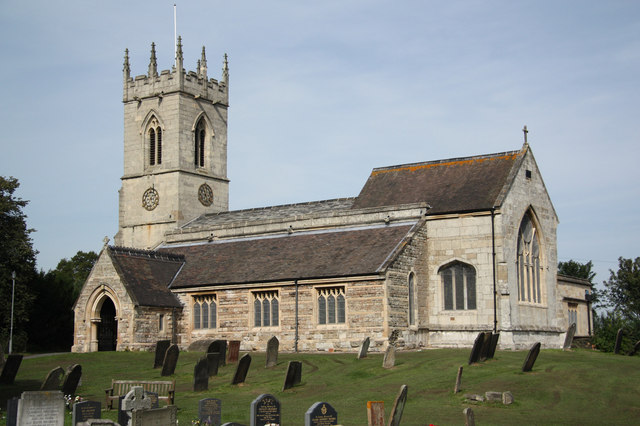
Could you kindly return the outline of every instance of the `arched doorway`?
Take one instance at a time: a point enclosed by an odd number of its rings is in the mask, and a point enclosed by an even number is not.
[[[109,297],[105,297],[105,299],[100,310],[100,321],[98,324],[98,328],[97,332],[98,336],[98,351],[112,351],[116,350],[117,340],[117,330],[116,309],[114,303]]]

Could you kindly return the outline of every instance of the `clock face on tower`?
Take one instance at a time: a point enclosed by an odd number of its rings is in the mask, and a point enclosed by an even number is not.
[[[207,184],[203,184],[199,187],[198,194],[198,198],[202,205],[206,206],[206,207],[210,206],[213,202],[213,192],[211,187]]]
[[[153,188],[148,188],[144,193],[142,197],[142,205],[146,210],[150,211],[154,210],[157,206],[159,202],[159,195],[157,191]]]

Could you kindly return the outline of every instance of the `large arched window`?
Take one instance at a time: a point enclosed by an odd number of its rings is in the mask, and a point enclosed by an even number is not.
[[[527,212],[521,222],[518,234],[517,251],[517,265],[518,291],[519,301],[534,303],[538,304],[542,303],[541,280],[541,268],[539,233],[533,221],[531,214]]]
[[[414,296],[415,276],[413,272],[409,274],[408,283],[408,295],[409,325],[414,325],[415,323],[414,300]]]
[[[196,167],[204,167],[205,151],[205,135],[206,137],[205,123],[202,118],[198,123],[195,130],[194,141],[194,153],[195,151],[194,159],[194,163]]]
[[[439,273],[441,277],[444,297],[444,310],[469,310],[476,309],[476,276],[475,269],[471,266],[460,262],[456,262],[442,268]]]
[[[147,133],[148,135],[149,157],[149,165],[151,166],[158,165],[162,164],[162,130],[156,118],[154,116],[150,122],[149,128]]]

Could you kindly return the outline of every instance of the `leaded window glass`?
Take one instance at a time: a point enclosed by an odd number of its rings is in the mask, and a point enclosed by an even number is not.
[[[317,306],[318,314],[318,324],[340,324],[345,323],[346,319],[345,299],[344,292],[344,287],[317,288],[318,294],[318,302]]]
[[[540,304],[542,303],[541,273],[542,269],[540,253],[539,233],[529,212],[524,217],[519,228],[517,249],[518,295],[519,301]]]
[[[193,306],[193,329],[207,329],[216,328],[217,322],[217,314],[216,295],[199,295],[193,297],[194,301]]]
[[[476,276],[475,269],[469,265],[460,262],[456,262],[445,267],[440,270],[443,291],[444,307],[445,310],[469,310],[476,309]]]
[[[277,291],[264,291],[262,292],[253,292],[254,302],[254,326],[257,327],[279,326],[279,296]]]

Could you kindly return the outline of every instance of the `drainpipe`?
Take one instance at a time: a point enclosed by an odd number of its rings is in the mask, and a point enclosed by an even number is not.
[[[493,299],[494,317],[494,321],[493,334],[497,333],[497,301],[496,278],[496,261],[495,238],[495,206],[491,210],[491,221],[492,243],[492,258],[493,280]]]
[[[588,335],[590,338],[591,334],[591,317],[590,312],[591,310],[590,303],[592,299],[592,295],[590,294],[588,290],[586,290],[585,293],[585,299],[587,303],[587,307],[588,325]]]
[[[298,350],[298,344],[299,336],[298,331],[299,333],[298,327],[299,329],[298,314],[299,310],[297,309],[299,308],[298,301],[298,280],[295,280],[295,332],[294,349],[297,354]]]

